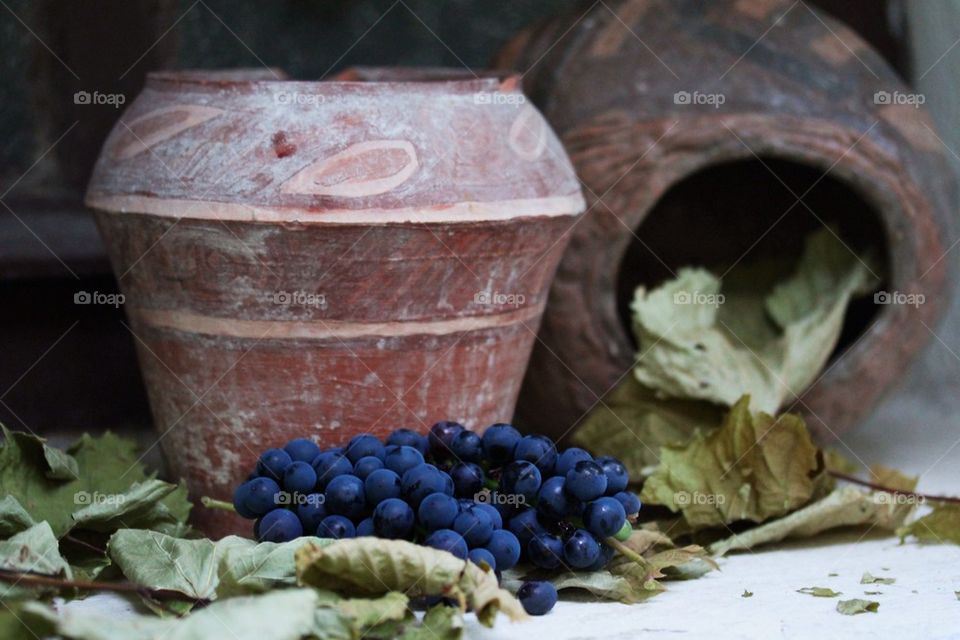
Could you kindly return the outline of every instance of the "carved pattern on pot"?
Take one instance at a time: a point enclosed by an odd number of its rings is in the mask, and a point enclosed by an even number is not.
[[[318,160],[303,169],[283,184],[281,188],[284,193],[355,197],[376,195],[388,192],[400,186],[416,172],[419,166],[417,154],[413,144],[405,140],[381,140],[356,143],[332,156]]]
[[[176,135],[224,113],[221,109],[197,105],[175,105],[154,110],[137,118],[129,123],[124,123],[121,118],[120,133],[111,143],[109,153],[118,160],[128,159],[147,151],[162,142]]]

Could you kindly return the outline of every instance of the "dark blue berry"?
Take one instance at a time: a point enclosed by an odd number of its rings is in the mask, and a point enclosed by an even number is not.
[[[536,497],[541,485],[541,476],[539,470],[533,463],[525,461],[514,461],[503,467],[499,482],[499,492],[515,497],[522,496],[528,501],[532,501]]]
[[[565,489],[565,478],[558,476],[553,476],[544,481],[537,496],[537,510],[547,516],[558,519],[562,519],[573,515],[579,505],[579,501],[567,493]]]
[[[567,472],[572,469],[578,462],[586,460],[592,460],[592,456],[584,450],[576,447],[571,447],[559,454],[555,467],[555,475],[566,476]]]
[[[461,512],[454,520],[453,530],[460,534],[471,548],[482,546],[486,544],[490,539],[494,531],[493,524],[489,515],[483,511],[474,508],[470,508]]]
[[[488,514],[495,529],[501,529],[503,526],[503,519],[501,513],[496,508],[489,504],[483,503],[477,503],[472,505],[472,508],[484,511]]]
[[[294,462],[298,461],[310,463],[321,453],[319,446],[311,440],[304,438],[297,438],[289,442],[285,445],[284,450]]]
[[[356,525],[356,537],[371,537],[375,536],[375,532],[373,519],[369,517],[364,519]]]
[[[259,517],[264,515],[278,506],[281,492],[279,485],[272,479],[265,477],[259,477],[247,483],[246,497],[244,504],[247,512]]]
[[[587,504],[583,517],[584,526],[593,534],[601,539],[613,536],[623,527],[626,517],[625,511],[619,500],[611,497],[602,497]]]
[[[522,436],[511,424],[497,423],[488,427],[482,436],[483,454],[492,466],[499,466],[513,459],[514,451]]]
[[[390,434],[386,441],[386,445],[405,446],[410,446],[419,450],[424,455],[427,451],[427,438],[419,433],[409,429],[402,428],[396,430]]]
[[[323,494],[310,494],[305,501],[297,505],[296,509],[296,513],[300,521],[305,532],[315,532],[320,523],[328,514],[323,504],[324,500]]]
[[[287,492],[302,494],[308,494],[313,491],[317,480],[317,475],[314,469],[309,463],[301,461],[295,461],[287,467],[284,472],[283,481],[284,488]]]
[[[329,482],[324,493],[325,497],[324,505],[328,513],[345,516],[353,520],[363,515],[366,509],[365,488],[365,482],[352,475],[342,475],[334,478]]]
[[[481,563],[485,563],[489,567],[491,571],[495,571],[497,568],[497,564],[494,556],[485,548],[473,548],[468,553],[468,559],[476,565],[481,566]]]
[[[422,500],[418,509],[418,517],[421,524],[429,531],[452,528],[455,519],[460,512],[460,506],[455,498],[442,493],[433,493]]]
[[[519,560],[521,552],[520,542],[514,534],[506,530],[501,529],[493,531],[490,540],[486,543],[485,548],[492,554],[496,561],[495,568],[503,571],[514,567]]]
[[[611,496],[626,489],[629,481],[629,475],[623,464],[615,458],[610,456],[601,456],[595,460],[602,468],[607,478],[607,482],[606,495]]]
[[[362,434],[352,438],[347,445],[345,453],[350,461],[354,463],[364,457],[372,456],[382,460],[385,454],[384,445],[374,436],[367,434]]]
[[[541,534],[546,533],[546,530],[538,520],[536,511],[531,508],[520,512],[509,520],[508,524],[508,528],[519,540],[522,548],[526,548],[531,539],[535,536]]]
[[[451,445],[452,452],[457,459],[463,462],[479,462],[482,456],[482,442],[480,436],[474,432],[465,429],[458,433],[452,438]]]
[[[405,472],[424,463],[424,458],[420,451],[410,446],[401,446],[385,454],[384,466],[402,477]]]
[[[449,472],[454,484],[454,494],[458,497],[469,498],[473,499],[484,487],[485,475],[481,467],[474,463],[470,462],[462,462],[453,466]]]
[[[405,539],[409,537],[413,530],[415,519],[414,512],[406,502],[396,498],[390,498],[378,504],[374,510],[373,517],[374,530],[377,537],[395,539]]]
[[[457,532],[447,529],[441,529],[430,534],[426,539],[424,543],[426,546],[450,552],[457,557],[465,560],[468,555],[468,549],[467,544],[462,537]]]
[[[363,481],[371,473],[376,470],[384,467],[383,463],[379,458],[372,456],[367,456],[359,459],[354,465],[354,474]]]
[[[365,495],[367,503],[371,505],[375,505],[389,498],[396,498],[401,496],[401,478],[394,472],[388,469],[379,469],[370,473],[364,481]]]
[[[263,516],[258,527],[258,540],[262,542],[285,542],[295,539],[303,534],[302,524],[294,513],[285,509],[274,509]]]
[[[615,550],[610,546],[600,543],[600,552],[597,560],[590,566],[584,569],[588,571],[597,571],[604,568],[608,564],[615,554]]]
[[[517,592],[517,596],[525,610],[528,614],[536,616],[544,615],[550,612],[557,602],[558,598],[557,591],[553,584],[547,581],[530,581],[524,583]]]
[[[452,442],[454,437],[465,429],[462,424],[451,421],[440,421],[433,425],[428,433],[429,449],[435,456],[443,457],[452,454]]]
[[[260,457],[257,464],[257,471],[260,476],[268,477],[278,482],[282,480],[285,469],[292,463],[291,457],[282,449],[273,448],[265,451]]]
[[[317,488],[322,491],[332,479],[341,475],[348,475],[353,473],[353,467],[348,458],[340,453],[332,452],[324,452],[311,463],[317,475]]]
[[[347,518],[341,515],[329,515],[324,518],[318,527],[316,534],[318,537],[325,538],[343,539],[356,537],[356,530],[354,524]]]
[[[574,467],[567,472],[565,486],[567,491],[581,501],[585,502],[593,500],[603,495],[606,489],[607,483],[606,475],[600,465],[591,460],[584,460],[576,463]]]
[[[421,501],[427,496],[433,493],[444,493],[447,489],[447,484],[443,474],[435,466],[428,464],[422,464],[407,471],[401,478],[401,495],[413,508],[418,508]]]
[[[543,476],[552,475],[558,455],[556,447],[552,440],[543,435],[529,435],[522,438],[516,446],[513,459],[531,462],[537,466]]]
[[[567,538],[563,545],[563,555],[567,564],[573,568],[582,569],[590,566],[596,562],[600,555],[600,549],[599,544],[595,538],[587,531],[582,529],[577,529],[571,536]]]
[[[546,569],[553,569],[561,565],[563,557],[563,542],[560,537],[547,533],[542,533],[531,538],[527,546],[527,557],[535,566]]]
[[[233,498],[233,504],[236,511],[240,516],[249,519],[255,519],[258,514],[246,507],[246,501],[249,497],[250,491],[249,481],[237,486],[234,491]]]
[[[631,516],[637,514],[641,508],[641,502],[638,496],[631,492],[622,491],[612,496],[619,501],[624,508],[626,515]]]

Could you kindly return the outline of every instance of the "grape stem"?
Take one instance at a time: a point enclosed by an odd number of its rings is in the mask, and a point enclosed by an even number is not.
[[[960,504],[960,497],[942,496],[938,496],[925,494],[888,487],[857,478],[838,471],[828,470],[828,473],[837,479],[866,487],[876,491],[906,496],[921,499],[927,502],[935,502],[956,504]]]
[[[237,511],[232,503],[204,496],[200,500],[202,505],[207,508],[223,510],[233,512]]]
[[[605,539],[605,543],[613,548],[622,555],[637,563],[645,566],[648,564],[645,558],[631,549],[626,545],[615,537],[612,536]]]
[[[18,585],[41,587],[52,587],[58,589],[73,589],[97,591],[106,591],[122,593],[136,593],[160,601],[185,601],[203,605],[208,604],[210,600],[192,597],[182,593],[170,590],[154,589],[133,583],[126,582],[112,583],[82,580],[73,580],[45,574],[0,569],[0,581]]]

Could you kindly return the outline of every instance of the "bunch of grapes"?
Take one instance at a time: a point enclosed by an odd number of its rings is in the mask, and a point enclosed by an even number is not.
[[[368,536],[416,541],[490,567],[499,574],[524,558],[541,569],[597,570],[607,564],[615,550],[604,541],[612,537],[624,539],[632,529],[627,519],[640,511],[640,500],[626,489],[629,478],[623,464],[611,457],[595,458],[579,447],[559,452],[549,437],[522,434],[509,424],[493,424],[481,436],[453,421],[435,423],[426,436],[407,429],[396,430],[383,442],[371,435],[357,435],[345,446],[322,451],[310,439],[294,439],[282,449],[269,449],[260,456],[255,472],[235,490],[233,503],[238,514],[256,520],[253,533],[261,541],[284,542],[306,534],[329,538]]]

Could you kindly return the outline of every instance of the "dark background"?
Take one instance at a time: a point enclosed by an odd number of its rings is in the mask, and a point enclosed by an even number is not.
[[[91,216],[82,207],[82,193],[103,140],[122,108],[74,104],[74,92],[123,93],[128,105],[139,91],[146,73],[155,69],[277,66],[298,79],[320,79],[351,65],[403,65],[483,68],[510,37],[539,18],[592,5],[574,0],[278,0],[262,2],[232,0],[178,1],[150,0],[4,0],[0,5],[0,58],[4,67],[0,87],[0,249],[0,421],[10,427],[52,433],[109,428],[125,430],[149,424],[149,414],[135,358],[132,335],[125,328],[122,309],[72,304],[76,291],[117,291]],[[821,0],[814,3],[860,32],[901,72],[908,71],[895,29],[889,26],[887,3],[880,0]]]

